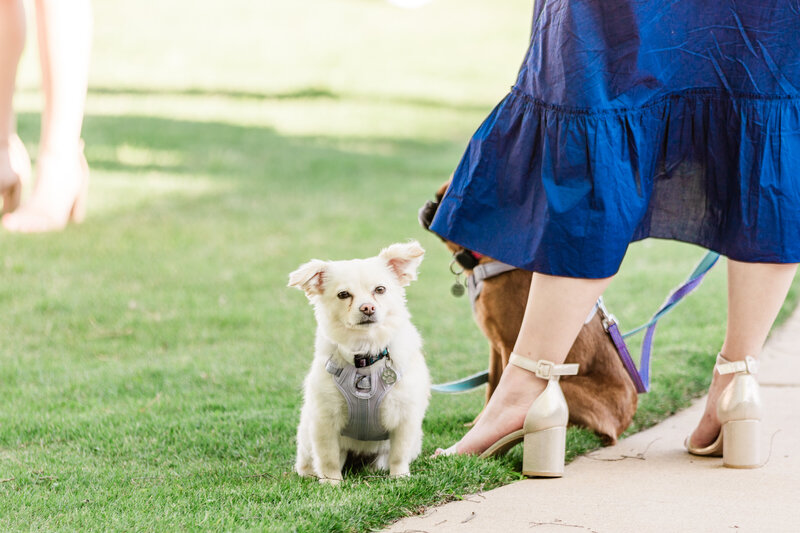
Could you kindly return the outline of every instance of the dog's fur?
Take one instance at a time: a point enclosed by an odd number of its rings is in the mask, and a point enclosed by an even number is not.
[[[421,452],[422,422],[430,396],[430,378],[421,349],[421,337],[411,322],[405,303],[404,287],[417,278],[417,270],[425,252],[417,242],[391,245],[372,258],[330,262],[311,260],[289,275],[289,286],[303,289],[314,308],[317,325],[314,359],[304,383],[304,402],[297,434],[297,456],[295,470],[302,476],[317,476],[321,482],[336,484],[342,479],[342,469],[348,454],[374,457],[373,465],[380,469],[388,469],[391,476],[409,476],[409,464]],[[362,353],[379,353],[388,347],[391,364],[400,377],[383,399],[379,413],[380,421],[391,437],[384,441],[358,441],[340,434],[348,419],[348,406],[330,374],[326,370],[326,363],[331,356],[338,365],[352,364],[354,355]],[[365,305],[374,306],[374,313],[366,314],[360,309]],[[384,286],[385,292],[375,289]]]
[[[630,424],[637,407],[638,397],[634,386],[622,364],[612,341],[604,329],[600,317],[597,313],[581,330],[566,359],[566,363],[576,363],[580,364],[578,376],[561,378],[561,386],[569,407],[569,423],[594,430],[606,444],[614,444],[618,437]],[[527,301],[531,280],[531,272],[516,269],[509,272],[484,280],[482,290],[474,306],[474,319],[490,343],[489,370],[489,381],[486,393],[487,402],[493,393],[508,362],[520,328]],[[461,251],[462,247],[450,241],[444,240],[448,249],[455,254]],[[441,201],[449,184],[449,180],[436,192],[437,202]],[[492,261],[490,257],[481,257],[480,263]],[[472,275],[468,269],[465,274]]]

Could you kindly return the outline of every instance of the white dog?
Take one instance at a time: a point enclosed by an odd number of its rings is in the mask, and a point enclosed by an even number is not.
[[[430,378],[421,350],[421,337],[411,322],[405,303],[404,287],[417,278],[417,270],[425,252],[417,242],[391,245],[372,258],[330,262],[311,260],[290,274],[288,286],[303,289],[314,308],[318,325],[312,367],[304,382],[304,399],[297,436],[297,455],[295,470],[302,476],[316,476],[323,482],[338,484],[342,477],[342,468],[349,452],[361,456],[376,456],[373,465],[380,469],[388,469],[391,476],[409,476],[409,463],[421,452],[422,422],[429,400]]]

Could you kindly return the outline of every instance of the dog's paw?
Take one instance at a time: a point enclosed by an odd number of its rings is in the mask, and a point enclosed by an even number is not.
[[[309,468],[301,468],[295,467],[294,471],[300,476],[305,478],[316,477],[313,471],[313,469]]]
[[[402,466],[394,467],[390,468],[390,477],[395,478],[406,478],[410,477],[410,471],[408,465],[404,465]]]
[[[327,484],[333,486],[337,486],[342,482],[342,478],[336,478],[324,477],[319,479],[319,483],[322,484]]]

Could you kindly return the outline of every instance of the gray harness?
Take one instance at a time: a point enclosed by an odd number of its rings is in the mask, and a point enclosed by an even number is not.
[[[483,287],[483,281],[502,274],[516,269],[516,267],[497,261],[492,261],[485,263],[479,264],[472,270],[472,274],[466,277],[468,292],[473,309]]]
[[[389,436],[388,431],[382,426],[379,416],[379,409],[384,397],[400,377],[398,372],[389,365],[389,358],[385,357],[370,365],[362,368],[357,368],[352,364],[348,364],[342,367],[338,366],[331,357],[326,364],[326,371],[332,375],[335,383],[347,402],[349,414],[348,422],[342,431],[341,435],[362,441],[376,441],[387,440]]]
[[[482,291],[484,280],[515,270],[517,267],[494,260],[489,262],[482,263],[478,265],[472,270],[472,274],[467,276],[466,281],[469,297],[474,311],[476,302]],[[599,306],[603,305],[602,296],[595,304],[584,323],[587,323],[591,321],[597,311]]]

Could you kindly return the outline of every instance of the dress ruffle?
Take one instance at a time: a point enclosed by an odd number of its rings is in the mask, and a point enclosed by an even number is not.
[[[630,242],[650,237],[673,239],[699,245],[739,261],[786,263],[800,262],[800,98],[731,92],[716,88],[688,90],[662,96],[638,107],[595,110],[546,104],[515,87],[497,106],[473,136],[430,228],[446,239],[520,268],[558,276],[601,278],[615,274]]]

